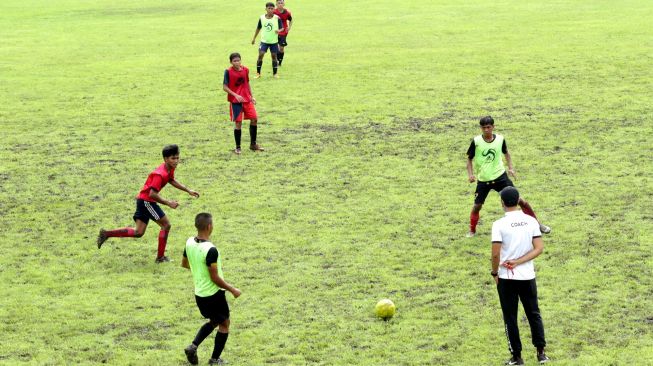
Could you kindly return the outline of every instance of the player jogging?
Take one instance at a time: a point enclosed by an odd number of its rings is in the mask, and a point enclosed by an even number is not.
[[[274,14],[275,6],[272,2],[266,3],[266,14],[260,16],[251,44],[253,45],[259,32],[261,32],[261,40],[259,48],[259,53],[257,63],[257,72],[254,78],[259,78],[260,76],[263,58],[268,49],[270,49],[272,59],[273,73],[273,77],[278,78],[277,72],[278,68],[277,54],[279,51],[278,43],[279,39],[278,35],[284,30],[283,27],[282,20]]]
[[[159,192],[169,183],[176,188],[186,192],[194,197],[199,197],[199,193],[189,189],[182,184],[176,181],[174,176],[175,170],[179,162],[180,153],[178,145],[168,145],[163,148],[162,152],[164,163],[150,173],[144,185],[136,198],[136,210],[133,217],[137,228],[128,227],[112,230],[100,230],[97,240],[98,249],[100,249],[107,239],[111,237],[142,237],[145,232],[150,219],[154,220],[161,228],[158,238],[158,249],[156,263],[168,262],[171,260],[164,254],[171,225],[166,215],[157,203],[168,206],[175,210],[179,205],[177,201],[164,199]]]
[[[283,62],[285,49],[287,45],[287,37],[289,32],[292,25],[292,16],[290,11],[285,8],[285,0],[277,0],[276,3],[277,6],[273,13],[278,16],[282,20],[282,24],[283,30],[279,32],[278,36],[279,46],[279,50],[277,55],[278,63],[278,67],[281,67]]]
[[[490,190],[500,191],[507,186],[515,186],[506,173],[501,155],[505,156],[508,167],[508,173],[516,178],[511,158],[504,137],[493,133],[494,127],[494,119],[490,116],[486,116],[480,119],[480,127],[483,133],[473,138],[467,152],[467,166],[468,178],[470,183],[477,181],[474,204],[470,216],[470,229],[466,237],[473,237],[476,232],[476,227],[480,217],[480,211]],[[535,213],[527,201],[520,197],[519,205],[524,213],[537,219]],[[551,228],[540,223],[540,229],[542,233],[550,233]],[[478,177],[473,174],[476,170]]]
[[[189,238],[186,243],[181,266],[191,270],[194,283],[196,304],[203,317],[209,319],[199,330],[191,344],[184,351],[189,362],[194,365],[198,364],[197,348],[213,331],[217,326],[218,330],[216,336],[212,355],[207,364],[212,365],[221,365],[225,363],[220,357],[226,343],[229,334],[230,318],[230,312],[225,295],[225,290],[229,291],[237,299],[242,292],[228,283],[224,279],[222,267],[222,257],[214,244],[209,241],[213,228],[212,216],[208,213],[199,213],[195,219],[195,225],[197,229],[197,236]]]
[[[223,82],[223,89],[227,94],[228,101],[230,102],[230,117],[231,121],[235,122],[234,135],[236,146],[234,153],[240,155],[241,151],[242,119],[246,119],[250,120],[249,133],[250,131],[250,150],[257,151],[264,151],[264,148],[257,144],[257,115],[255,105],[256,101],[252,94],[249,79],[249,69],[241,64],[241,57],[239,53],[232,53],[229,57],[232,66],[225,70]]]

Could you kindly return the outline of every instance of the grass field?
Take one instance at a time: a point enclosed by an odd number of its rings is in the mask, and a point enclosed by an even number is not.
[[[179,265],[186,238],[194,234],[193,217],[202,210],[214,213],[214,241],[222,249],[226,279],[244,292],[237,301],[228,295],[232,312],[231,335],[223,356],[233,365],[498,365],[508,356],[498,298],[489,273],[490,224],[502,215],[498,196],[492,192],[483,210],[477,238],[464,239],[475,187],[467,182],[464,154],[482,115],[492,114],[497,132],[506,135],[519,178],[515,183],[553,233],[545,238],[545,253],[536,260],[540,300],[550,355],[557,365],[649,365],[653,363],[653,181],[651,177],[653,81],[653,4],[649,1],[420,1],[416,0],[286,1],[295,19],[279,80],[272,80],[268,55],[261,79],[252,81],[259,115],[259,141],[268,151],[235,156],[222,77],[230,52],[241,51],[244,64],[254,71],[256,48],[249,44],[265,1],[159,1],[3,0],[0,4],[0,252],[0,364],[66,365],[81,364],[140,365],[186,365],[183,350],[203,322],[194,304],[191,275]],[[182,163],[176,173],[177,180],[202,193],[198,200],[168,186],[162,196],[180,200],[178,210],[165,209],[172,223],[167,254],[176,260],[172,264],[155,265],[157,227],[151,226],[142,239],[111,239],[99,252],[94,244],[98,229],[131,225],[135,196],[149,172],[161,162],[160,149],[171,142],[181,145]],[[397,304],[398,315],[387,323],[373,317],[374,303],[386,296]],[[522,340],[527,366],[535,363],[528,325],[520,310]],[[201,365],[207,363],[213,342],[211,337],[199,348]]]

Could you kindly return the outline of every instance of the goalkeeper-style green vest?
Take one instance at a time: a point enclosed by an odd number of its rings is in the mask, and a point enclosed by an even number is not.
[[[261,32],[261,42],[268,44],[278,44],[278,35],[275,31],[279,31],[279,17],[275,15],[270,19],[266,18],[265,14],[260,17],[261,27],[262,25]]]
[[[209,249],[216,247],[211,242],[205,241],[197,243],[193,237],[192,237],[187,240],[186,247],[186,256],[190,265],[195,287],[195,295],[202,297],[208,297],[217,293],[220,287],[212,281],[209,270],[209,268],[206,263],[206,259]],[[223,278],[222,266],[220,254],[218,250],[217,268],[219,277]]]
[[[503,136],[497,134],[492,142],[486,142],[481,135],[474,137],[475,153],[473,161],[477,176],[478,181],[483,182],[491,181],[502,175],[505,171],[502,156],[502,147],[504,140]]]

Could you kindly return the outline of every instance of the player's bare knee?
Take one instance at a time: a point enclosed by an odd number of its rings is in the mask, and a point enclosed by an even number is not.
[[[218,331],[222,333],[228,333],[230,324],[230,320],[228,319],[227,319],[221,323],[218,328]]]
[[[140,238],[144,235],[144,231],[135,231],[134,233],[134,237],[139,238]]]
[[[252,126],[256,126],[257,124],[257,119],[253,119],[251,120],[250,121],[250,125]]]
[[[170,231],[171,227],[171,224],[167,223],[169,224],[165,224],[162,226],[162,230],[169,231]]]

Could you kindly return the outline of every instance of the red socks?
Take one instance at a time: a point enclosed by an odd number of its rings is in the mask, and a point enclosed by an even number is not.
[[[106,231],[105,234],[108,237],[134,237],[135,235],[135,230],[132,228],[127,227],[127,228],[118,229],[109,231]]]
[[[470,217],[470,232],[476,233],[476,227],[480,217],[480,213],[476,212],[471,212]]]
[[[531,216],[537,220],[536,214],[535,213],[528,202],[522,199],[523,200],[519,200],[519,205],[523,212],[528,215]]]
[[[158,248],[157,257],[163,257],[165,253],[165,249],[167,244],[167,240],[169,231],[163,230],[161,230],[158,237]]]

